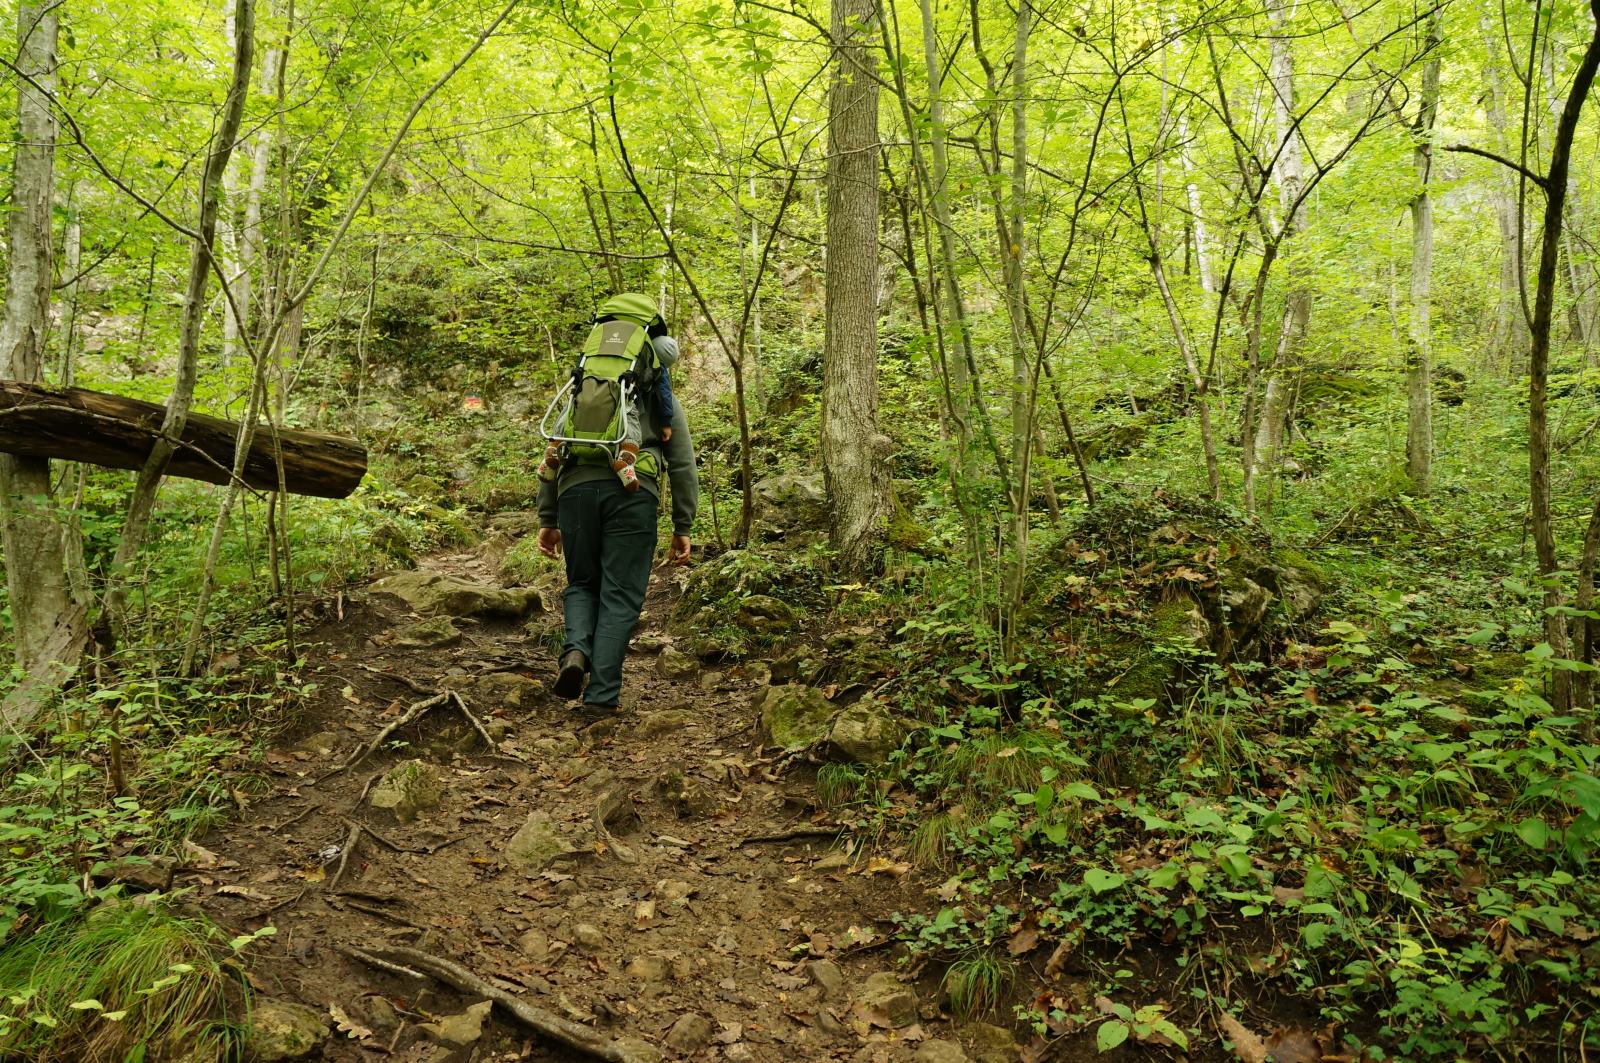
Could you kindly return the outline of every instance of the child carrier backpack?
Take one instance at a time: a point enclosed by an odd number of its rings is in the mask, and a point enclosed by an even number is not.
[[[607,299],[597,310],[593,325],[571,374],[548,406],[539,428],[549,443],[559,447],[564,462],[613,466],[621,456],[631,420],[634,432],[638,433],[639,398],[656,378],[657,366],[649,331],[663,322],[651,297],[637,293],[623,293]],[[639,474],[654,477],[658,471],[654,454],[643,450],[636,462]]]

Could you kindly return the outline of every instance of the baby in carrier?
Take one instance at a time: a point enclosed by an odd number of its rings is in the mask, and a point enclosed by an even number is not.
[[[631,492],[637,491],[640,485],[635,465],[644,440],[640,413],[642,403],[651,415],[662,443],[671,439],[675,400],[671,386],[669,368],[680,358],[677,341],[666,333],[665,325],[658,321],[649,327],[650,341],[658,367],[652,380],[641,393],[635,392],[629,401],[625,401],[622,413],[623,434],[611,466],[625,489]],[[555,483],[567,460],[559,443],[551,442],[538,469],[539,480]]]

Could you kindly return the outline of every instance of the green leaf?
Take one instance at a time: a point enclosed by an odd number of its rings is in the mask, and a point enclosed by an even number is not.
[[[1131,1030],[1124,1022],[1116,1020],[1108,1020],[1100,1025],[1097,1031],[1097,1048],[1099,1052],[1107,1052],[1117,1047],[1127,1040]]]
[[[1332,924],[1326,923],[1312,923],[1301,927],[1301,933],[1302,939],[1307,947],[1313,949],[1320,948],[1329,934],[1334,928]]]
[[[1538,850],[1542,850],[1548,845],[1549,833],[1547,824],[1540,817],[1529,817],[1524,819],[1515,826],[1515,832],[1520,839],[1531,848]]]
[[[1090,868],[1084,872],[1084,884],[1096,894],[1104,893],[1117,888],[1124,884],[1127,878],[1125,874],[1114,872],[1109,872],[1099,868]]]
[[[76,1010],[85,1010],[104,1011],[104,1006],[99,1000],[92,998],[86,998],[86,999],[75,1001],[69,1004],[70,1008]]]

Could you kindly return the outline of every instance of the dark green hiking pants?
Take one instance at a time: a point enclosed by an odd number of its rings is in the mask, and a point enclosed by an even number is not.
[[[565,650],[577,649],[590,663],[590,678],[582,699],[589,705],[617,706],[621,692],[623,659],[631,633],[643,607],[657,539],[657,497],[647,489],[629,493],[616,478],[609,478],[578,483],[560,494],[558,516],[568,584],[564,594]]]

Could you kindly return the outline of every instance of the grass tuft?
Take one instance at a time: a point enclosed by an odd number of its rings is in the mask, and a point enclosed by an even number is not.
[[[1015,965],[989,952],[981,952],[955,962],[947,970],[942,981],[942,987],[949,999],[952,1012],[959,1020],[966,1021],[974,1018],[996,1014],[1010,989],[1015,973]]]
[[[209,1063],[238,1057],[237,1032],[243,1019],[244,984],[238,966],[224,963],[229,953],[216,928],[201,920],[177,915],[158,900],[142,897],[139,902],[113,901],[100,905],[83,919],[52,923],[0,950],[0,1058],[49,1063],[90,1060],[183,1058],[188,1063]]]

